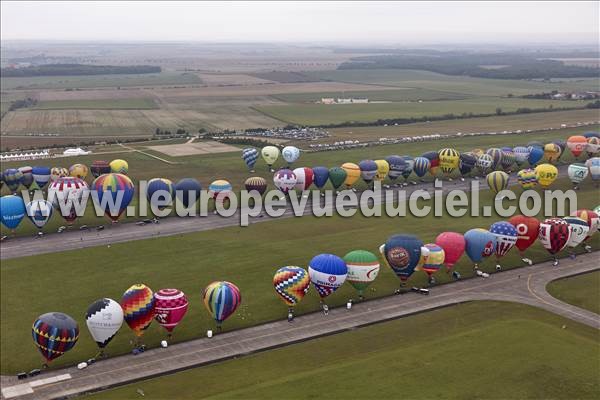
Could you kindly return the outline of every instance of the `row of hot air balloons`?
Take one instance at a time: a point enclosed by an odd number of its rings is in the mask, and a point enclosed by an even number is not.
[[[99,348],[98,356],[103,354],[106,347],[119,331],[125,321],[136,337],[136,345],[154,320],[165,329],[170,339],[174,330],[184,317],[188,309],[189,303],[185,293],[178,289],[168,288],[154,292],[145,284],[135,284],[125,291],[120,302],[107,298],[99,299],[90,305],[85,315],[86,324],[91,336]],[[79,337],[79,326],[73,318],[61,312],[51,312],[39,316],[34,322],[32,328],[33,341],[45,360],[46,365],[74,347]],[[233,314],[241,302],[240,290],[232,283],[225,281],[218,281],[210,283],[204,290],[202,296],[203,303],[220,328],[223,321]]]
[[[264,147],[260,150],[260,154],[270,170],[278,159],[281,153],[284,160],[288,163],[288,167],[300,157],[301,150],[294,146],[286,146],[280,151],[278,147],[270,145]],[[253,171],[255,165],[259,157],[259,150],[251,147],[242,150],[242,158],[249,170]]]

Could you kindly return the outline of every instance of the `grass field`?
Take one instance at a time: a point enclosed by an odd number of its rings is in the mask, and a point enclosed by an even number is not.
[[[551,282],[547,287],[548,292],[555,297],[563,301],[591,311],[600,314],[600,271],[596,271]]]
[[[152,86],[161,85],[175,85],[198,84],[202,82],[196,74],[179,72],[163,72],[156,74],[95,75],[79,76],[55,76],[33,77],[18,77],[1,78],[1,85],[3,90],[20,89],[73,89],[80,88],[113,87]]]
[[[273,118],[289,123],[304,125],[322,125],[349,122],[370,122],[382,119],[439,116],[450,114],[460,115],[464,113],[483,114],[494,114],[498,108],[505,112],[515,111],[519,108],[527,108],[534,109],[554,107],[579,108],[588,103],[584,101],[563,101],[481,97],[461,100],[426,101],[421,103],[417,102],[387,103],[357,104],[337,104],[333,105],[319,104],[299,104],[255,106],[254,108]]]
[[[290,103],[320,102],[322,98],[367,98],[371,101],[402,102],[424,100],[449,100],[464,99],[470,96],[463,94],[425,89],[405,88],[406,89],[392,90],[351,91],[326,92],[306,93],[297,93],[281,94],[272,96],[279,100]]]
[[[115,99],[93,100],[61,101],[44,101],[38,102],[35,106],[30,109],[34,110],[80,110],[84,109],[93,110],[114,110],[157,109],[158,107],[154,100],[150,98],[131,98],[129,99]]]
[[[590,328],[528,306],[496,302],[476,302],[433,311],[344,333],[187,371],[91,395],[93,399],[138,399],[140,388],[147,399],[168,399],[176,392],[178,398],[252,399],[363,398],[384,398],[502,399],[515,398],[593,399],[600,388],[598,377],[600,372],[598,363],[589,354],[600,352],[597,332]]]
[[[28,340],[23,340],[29,333],[32,322],[39,314],[53,310],[67,313],[78,321],[82,330],[81,338],[74,350],[55,362],[57,366],[72,363],[95,354],[95,344],[85,330],[83,315],[89,304],[98,298],[107,297],[118,299],[131,284],[142,282],[157,290],[163,287],[176,287],[187,293],[191,301],[187,317],[175,332],[175,342],[195,338],[214,325],[200,301],[202,287],[215,280],[230,280],[242,290],[244,305],[223,325],[226,331],[285,317],[288,309],[274,295],[271,281],[274,270],[285,265],[306,266],[313,256],[326,252],[342,256],[351,250],[360,248],[376,252],[378,247],[392,233],[411,232],[427,243],[433,241],[442,230],[463,232],[475,227],[488,227],[500,217],[457,218],[428,216],[424,218],[408,216],[399,220],[387,217],[368,218],[357,215],[351,218],[332,217],[322,218],[308,216],[266,222],[243,228],[235,226],[216,230],[104,246],[2,261],[0,272],[0,304],[2,345],[0,353],[2,373],[30,369],[39,364],[39,355]],[[366,297],[371,298],[391,294],[400,281],[384,266]],[[132,335],[125,326],[108,348],[111,355],[129,352]],[[587,186],[578,192],[578,208],[597,206],[597,190]],[[356,294],[349,285],[341,288],[326,301],[332,306],[340,306]],[[297,308],[299,314],[318,310],[318,295],[312,290]],[[164,335],[161,326],[155,325],[145,332],[145,342],[150,346],[156,346]],[[538,263],[551,257],[537,242],[526,253]],[[522,265],[519,254],[512,250],[501,262],[504,267],[509,268]],[[472,276],[472,263],[464,256],[455,267],[465,277]],[[408,282],[409,286],[426,284],[426,274],[417,271]],[[495,259],[489,259],[480,265],[483,270],[494,271]],[[484,192],[480,197],[481,206],[492,202],[491,192]],[[440,283],[449,281],[450,277],[443,272],[435,276]],[[553,187],[565,189],[571,185],[563,179]],[[597,234],[592,244],[598,249],[600,239]]]

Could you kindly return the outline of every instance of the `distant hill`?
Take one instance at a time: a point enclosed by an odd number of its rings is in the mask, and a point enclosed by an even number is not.
[[[8,67],[1,69],[1,77],[23,77],[46,76],[63,76],[86,75],[100,75],[123,74],[136,74],[157,73],[161,73],[161,67],[157,66],[143,65],[121,66],[99,65],[73,64],[46,64],[42,65],[30,66],[20,68]]]

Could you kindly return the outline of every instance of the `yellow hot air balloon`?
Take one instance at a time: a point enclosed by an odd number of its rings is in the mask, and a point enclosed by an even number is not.
[[[119,159],[114,160],[109,163],[111,170],[112,173],[117,173],[125,175],[127,175],[128,171],[128,165],[127,161]]]
[[[439,165],[442,171],[445,175],[449,175],[457,168],[459,164],[460,156],[459,152],[451,148],[445,148],[440,150],[438,155],[439,157]]]
[[[547,187],[551,185],[555,181],[558,176],[558,169],[553,165],[545,163],[547,164],[539,164],[535,169],[536,174],[537,173],[539,185],[543,187]]]
[[[376,181],[382,181],[385,179],[389,172],[390,168],[389,163],[385,160],[381,159],[373,161],[376,163],[377,167],[377,172],[375,178]]]
[[[261,155],[267,165],[271,168],[274,163],[276,162],[278,158],[280,153],[279,148],[278,148],[274,146],[265,146],[261,151]]]
[[[495,193],[497,193],[507,188],[509,180],[509,175],[503,171],[493,171],[487,175],[486,180],[491,190]]]
[[[558,160],[562,152],[561,147],[554,143],[549,143],[544,146],[544,156],[548,162],[553,163]]]
[[[69,173],[71,177],[74,177],[79,178],[85,180],[88,174],[89,170],[89,169],[86,165],[82,164],[73,164],[69,169]]]
[[[346,178],[344,182],[344,183],[348,189],[349,188],[360,178],[361,174],[360,168],[357,164],[348,162],[349,163],[344,163],[341,167],[345,172],[346,170]]]
[[[474,148],[471,152],[477,156],[478,159],[481,155],[485,154],[485,151],[483,149],[477,148],[475,150]]]

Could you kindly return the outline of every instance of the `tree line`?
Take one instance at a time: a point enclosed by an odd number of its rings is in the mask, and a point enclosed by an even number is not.
[[[29,77],[40,76],[97,75],[126,74],[135,74],[158,73],[162,70],[160,66],[141,65],[123,66],[97,65],[73,64],[47,64],[43,65],[31,66],[20,68],[14,68],[8,67],[0,69],[2,77]]]

